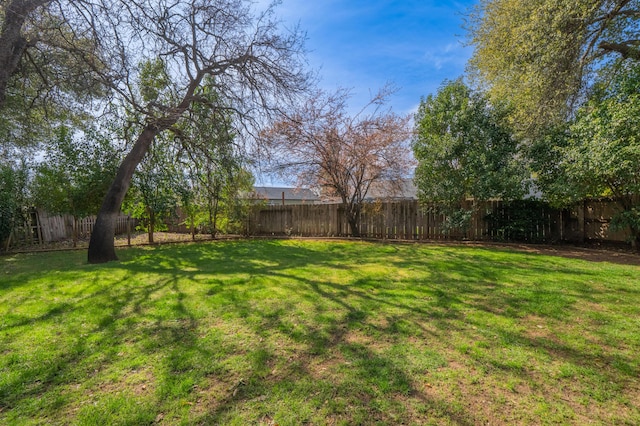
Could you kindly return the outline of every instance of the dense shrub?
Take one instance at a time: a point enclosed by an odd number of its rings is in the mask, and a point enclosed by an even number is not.
[[[545,233],[545,225],[548,226],[548,221],[547,216],[551,208],[547,203],[536,200],[518,200],[503,204],[499,207],[495,207],[493,211],[488,214],[485,219],[489,224],[489,234],[496,240],[535,243],[549,242],[549,233]]]

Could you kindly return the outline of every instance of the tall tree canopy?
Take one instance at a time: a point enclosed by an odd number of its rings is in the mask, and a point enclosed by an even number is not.
[[[474,92],[460,80],[445,82],[435,96],[431,95],[421,102],[415,118],[415,129],[413,143],[414,154],[419,163],[415,173],[415,181],[419,191],[419,196],[423,201],[439,203],[448,214],[459,211],[464,200],[469,197],[479,200],[486,200],[490,198],[515,199],[523,196],[528,175],[525,166],[517,159],[518,143],[505,123],[506,109],[502,104],[491,104],[482,94]]]
[[[153,0],[11,0],[1,4],[2,31],[0,38],[0,106],[7,104],[9,88],[23,88],[15,82],[21,71],[20,64],[45,64],[59,51],[64,51],[63,60],[79,64],[68,79],[54,79],[48,87],[60,89],[67,83],[85,84],[89,89],[104,89],[110,96],[110,108],[95,108],[99,112],[122,111],[137,118],[139,131],[122,163],[106,196],[93,231],[89,249],[89,262],[102,262],[116,259],[113,243],[114,223],[136,167],[144,157],[155,137],[164,131],[170,131],[195,103],[205,103],[212,109],[221,108],[232,112],[235,126],[247,131],[268,119],[270,112],[281,110],[288,101],[307,88],[309,74],[304,68],[303,35],[296,28],[282,32],[274,13],[276,1],[261,11],[259,3],[248,0],[203,0],[170,2]],[[215,106],[198,95],[198,89],[209,76],[221,102]],[[32,50],[42,52],[43,62],[33,61]],[[35,75],[45,78],[37,72],[44,68],[36,67]]]
[[[640,247],[640,146],[638,117],[640,117],[640,65],[627,63],[618,68],[609,83],[596,85],[593,93],[588,100],[578,111],[574,119],[566,125],[556,129],[532,146],[533,167],[538,172],[538,182],[547,198],[555,204],[565,206],[588,197],[612,196],[620,206],[620,213],[614,216],[614,225],[631,230],[632,242],[636,247]]]
[[[56,139],[48,144],[43,162],[36,167],[32,189],[35,206],[54,214],[69,214],[78,219],[97,214],[104,196],[110,184],[118,164],[120,155],[117,148],[113,146],[109,138],[93,129],[87,129],[83,132],[74,133],[71,129],[61,125],[56,131]]]
[[[10,242],[10,236],[13,230],[21,224],[19,223],[24,223],[25,209],[27,205],[28,193],[28,170],[25,163],[16,164],[0,161],[0,249],[8,249]]]
[[[0,107],[3,106],[6,98],[6,92],[9,81],[16,72],[23,57],[29,46],[34,44],[35,40],[30,40],[25,31],[27,21],[37,9],[51,2],[51,0],[12,0],[8,1],[3,1],[0,5],[0,16],[2,20],[0,31]]]
[[[99,213],[89,247],[89,262],[103,262],[116,259],[113,242],[114,223],[136,167],[146,154],[154,138],[162,132],[174,130],[175,126],[194,105],[202,103],[213,109],[230,111],[239,134],[245,134],[268,118],[271,113],[284,108],[287,103],[307,88],[309,76],[304,68],[302,36],[297,30],[282,33],[275,18],[273,4],[264,11],[254,10],[255,3],[247,0],[221,0],[166,3],[153,0],[110,2],[104,0],[90,9],[93,16],[101,16],[96,25],[104,51],[109,52],[108,71],[101,74],[122,103],[141,117],[141,129],[121,165]],[[218,95],[220,101],[215,103],[199,95],[199,90],[206,81]],[[146,82],[140,71],[147,71],[152,78]],[[133,63],[151,64],[138,69]],[[141,82],[143,91],[135,82]]]
[[[512,99],[515,106],[513,120],[523,131],[534,132],[547,124],[564,120],[572,110],[574,103],[594,79],[593,72],[610,59],[640,60],[640,0],[481,0],[470,20],[470,42],[476,48],[469,66],[482,83],[488,88],[493,99]]]
[[[86,117],[87,103],[93,99],[105,95],[105,86],[99,81],[97,71],[104,70],[97,33],[93,29],[92,23],[83,14],[89,1],[13,0],[0,2],[0,149],[6,151],[14,147],[31,147],[51,137],[51,131],[61,123],[71,123],[73,119]]]

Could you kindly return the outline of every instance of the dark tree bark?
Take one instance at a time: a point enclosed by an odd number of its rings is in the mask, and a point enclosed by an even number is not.
[[[359,221],[357,216],[353,214],[349,213],[347,213],[347,221],[349,225],[351,232],[351,236],[357,238],[361,236],[359,228]]]
[[[147,210],[149,215],[148,234],[148,242],[151,246],[155,243],[154,242],[155,222],[156,220],[154,211],[148,208]]]
[[[120,212],[121,206],[129,187],[135,170],[149,150],[156,135],[168,129],[177,122],[193,101],[194,93],[205,75],[201,72],[191,81],[184,96],[178,105],[170,110],[164,117],[157,119],[146,125],[130,151],[122,162],[116,175],[106,195],[97,217],[91,237],[88,250],[88,263],[103,263],[118,260],[114,244],[116,219]]]
[[[15,73],[19,63],[27,47],[28,41],[23,35],[22,30],[28,15],[41,6],[51,2],[51,0],[12,0],[6,7],[0,35],[0,107],[4,106],[7,86],[10,79]]]
[[[254,12],[254,3],[248,0],[211,0],[207,2],[173,2],[169,5],[152,0],[121,1],[124,7],[111,11],[109,4],[94,0],[100,6],[90,10],[102,19],[95,19],[96,31],[100,36],[101,47],[108,55],[108,67],[102,74],[105,85],[113,90],[127,110],[132,110],[146,118],[146,125],[122,163],[101,207],[91,238],[88,253],[88,263],[101,263],[117,260],[114,246],[115,222],[135,170],[148,151],[156,135],[173,128],[193,104],[203,104],[210,108],[220,107],[233,112],[238,118],[238,124],[250,133],[271,114],[284,108],[294,97],[307,89],[310,75],[303,71],[303,62],[299,60],[304,52],[302,35],[297,30],[285,36],[278,33],[278,23],[272,20],[274,3],[262,12]],[[165,75],[161,86],[166,86],[166,93],[140,93],[141,74],[131,64],[137,60],[140,48],[146,48],[145,56],[162,59],[171,71]],[[206,76],[212,78],[208,82],[221,98],[213,103],[196,94]]]
[[[148,151],[154,138],[161,131],[157,126],[149,125],[142,132],[131,150],[121,164],[114,180],[105,197],[92,232],[88,252],[88,263],[104,263],[118,259],[114,248],[115,227],[116,219],[120,212],[121,206],[132,179],[133,173]]]

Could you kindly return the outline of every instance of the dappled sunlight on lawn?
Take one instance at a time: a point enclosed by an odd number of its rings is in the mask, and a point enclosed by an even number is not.
[[[423,424],[535,423],[543,416],[555,423],[610,423],[639,421],[637,377],[639,373],[640,267],[590,262],[499,248],[325,241],[266,240],[213,242],[120,250],[120,262],[88,266],[79,252],[1,257],[3,282],[0,288],[0,345],[5,348],[0,363],[0,421],[9,423],[46,417],[55,423],[72,420],[80,424],[119,423],[260,424],[410,423]]]

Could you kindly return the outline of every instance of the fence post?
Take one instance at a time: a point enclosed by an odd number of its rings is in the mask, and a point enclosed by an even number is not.
[[[40,245],[44,244],[41,226],[40,216],[38,211],[36,210],[35,214],[36,220],[36,229],[38,240]]]
[[[578,208],[579,234],[579,242],[584,244],[586,237],[585,239],[586,233],[586,200],[583,200],[580,204]]]
[[[5,252],[8,252],[11,244],[11,240],[14,233],[15,232],[14,229],[12,229],[6,241],[5,248]]]

